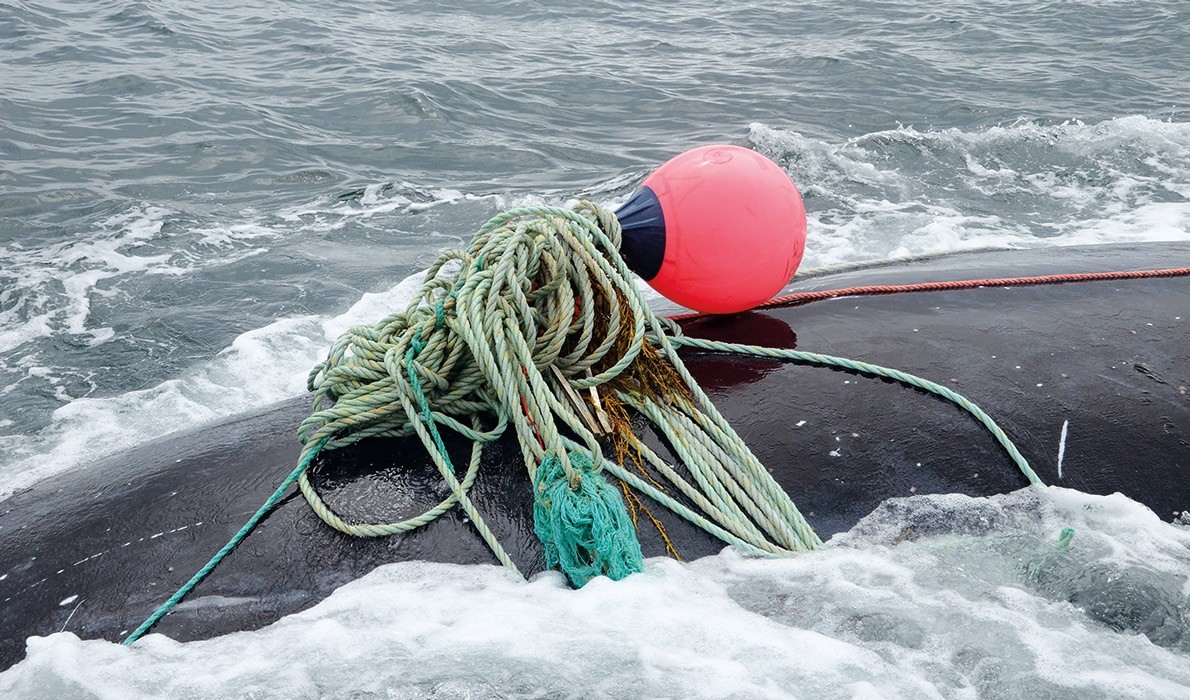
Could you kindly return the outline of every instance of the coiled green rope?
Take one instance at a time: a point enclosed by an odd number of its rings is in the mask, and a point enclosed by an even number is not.
[[[537,476],[539,465],[557,462],[556,480],[565,480],[570,494],[588,493],[581,482],[602,479],[598,472],[606,467],[635,487],[623,468],[604,459],[598,440],[546,371],[555,366],[573,390],[610,385],[609,393],[653,419],[670,439],[691,476],[687,479],[644,448],[647,460],[698,507],[697,523],[750,550],[780,554],[811,549],[821,543],[788,496],[724,420],[685,369],[670,338],[674,328],[645,307],[619,252],[620,226],[608,210],[584,201],[571,210],[548,207],[521,208],[499,215],[484,225],[466,250],[446,253],[428,271],[426,281],[407,309],[374,325],[349,329],[311,375],[310,387],[316,394],[316,411],[301,428],[306,441],[329,437],[328,450],[374,435],[419,434],[452,491],[452,498],[420,517],[390,524],[350,524],[332,512],[303,476],[298,484],[316,512],[334,527],[353,535],[374,536],[409,530],[458,502],[503,562],[505,556],[465,496],[471,480],[458,481],[434,427],[437,423],[459,431],[476,441],[468,477],[473,476],[483,441],[499,433],[459,430],[482,412],[514,427],[539,501],[545,491],[561,495]],[[653,396],[616,382],[649,352],[671,367],[680,396]],[[612,532],[624,505],[612,497],[591,500],[586,506],[608,514],[601,526]],[[613,538],[610,551],[580,559],[618,562],[625,551],[637,551],[636,543]],[[680,510],[685,508],[651,486],[642,491]],[[588,572],[571,571],[562,561],[563,569],[577,586],[589,578]],[[575,468],[572,453],[592,466]],[[603,506],[615,503],[615,516]],[[536,509],[539,517],[555,510]]]
[[[390,535],[422,527],[455,506],[462,508],[504,567],[517,569],[468,496],[478,474],[484,445],[514,427],[534,491],[535,529],[543,543],[548,565],[560,567],[576,587],[601,574],[617,579],[642,569],[640,548],[620,494],[598,473],[605,468],[623,482],[724,541],[754,554],[780,556],[816,548],[822,543],[786,493],[723,418],[685,368],[676,350],[683,346],[831,365],[886,377],[931,391],[961,405],[990,429],[1032,484],[1041,483],[1003,431],[969,400],[941,386],[895,370],[830,356],[683,338],[675,323],[655,316],[644,303],[619,252],[621,227],[611,212],[587,201],[572,208],[524,207],[498,215],[482,226],[466,250],[447,252],[435,262],[407,309],[375,324],[352,327],[338,339],[308,377],[316,409],[298,430],[305,445],[298,466],[231,542],[123,643],[131,644],[184,597],[262,519],[294,481],[317,514],[333,528],[361,538]],[[403,436],[418,434],[451,492],[446,499],[420,515],[388,523],[352,523],[335,514],[311,485],[307,471],[317,454],[376,436]],[[640,412],[664,434],[685,468],[685,475],[629,435],[642,460],[694,506],[683,504],[651,479],[603,457],[598,438],[567,395],[594,386]],[[451,429],[473,442],[468,468],[460,480],[440,435],[441,428]],[[556,370],[569,389],[550,374]]]

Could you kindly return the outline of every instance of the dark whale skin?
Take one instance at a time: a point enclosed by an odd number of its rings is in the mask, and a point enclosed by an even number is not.
[[[1045,482],[1098,494],[1120,491],[1169,520],[1190,504],[1190,281],[1183,277],[849,297],[725,316],[687,318],[682,325],[690,336],[816,351],[898,368],[944,384],[976,402],[1003,427]],[[0,504],[0,670],[22,659],[26,637],[68,629],[85,638],[121,639],[210,558],[291,470],[300,450],[293,431],[310,408],[305,396],[260,411],[162,439],[43,481]],[[785,487],[823,539],[849,528],[888,497],[933,493],[995,494],[1022,488],[1027,483],[991,436],[965,412],[931,394],[851,372],[703,352],[684,352],[688,366],[728,420]],[[330,530],[292,493],[156,631],[185,641],[259,627],[319,602],[337,587],[384,563],[410,560],[495,564],[493,556],[457,510],[414,534],[380,539],[354,539]],[[793,285],[794,290],[1190,265],[1190,243],[1166,243],[960,254],[818,278]],[[445,490],[417,440],[374,440],[322,458],[313,478],[336,510],[355,519],[394,520],[419,512],[439,501]],[[529,483],[516,445],[507,439],[489,447],[472,499],[526,575],[542,569],[540,546],[533,533]],[[717,553],[724,545],[653,504],[684,560]],[[639,533],[646,557],[665,552],[657,532],[642,519]],[[1068,425],[1061,479],[1056,466],[1062,423]],[[465,463],[467,444],[450,440],[456,463]],[[644,439],[667,454],[663,443],[639,420]]]

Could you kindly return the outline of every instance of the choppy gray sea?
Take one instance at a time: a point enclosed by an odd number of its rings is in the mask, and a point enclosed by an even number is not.
[[[353,4],[97,0],[44,2],[0,1],[0,496],[136,443],[300,394],[307,371],[346,324],[383,315],[407,293],[397,285],[502,208],[526,202],[621,201],[653,167],[688,147],[717,142],[745,144],[781,163],[804,193],[810,228],[804,267],[963,249],[1190,239],[1190,3],[1177,0],[1061,2],[683,2],[381,2]],[[549,635],[551,615],[583,617],[555,580],[521,585],[481,568],[468,590],[446,569],[407,567],[344,593],[339,604],[288,627],[346,642],[365,637],[406,650],[374,666],[351,655],[311,661],[308,637],[262,633],[180,647],[159,639],[137,653],[58,635],[36,643],[32,659],[0,677],[0,690],[17,697],[363,697],[608,695],[783,697],[1190,697],[1190,655],[1096,627],[1041,595],[997,583],[933,581],[939,553],[875,545],[832,555],[815,604],[839,611],[868,594],[892,632],[872,641],[831,617],[804,618],[747,601],[754,588],[812,574],[799,563],[771,569],[726,555],[690,568],[658,561],[634,586],[584,593],[624,620],[589,619],[593,666],[554,663],[569,641]],[[1187,536],[1131,503],[1091,499],[1105,518],[1087,526],[1110,547],[1143,532],[1168,571],[1190,570]],[[424,591],[466,596],[477,630],[442,635],[454,615]],[[524,642],[511,620],[520,618],[539,638],[512,662],[503,650]],[[412,598],[425,610],[422,621],[384,612]],[[910,581],[898,602],[881,596],[881,581]],[[933,606],[937,614],[914,628],[911,610]],[[954,626],[983,629],[971,640],[946,632]],[[214,660],[233,670],[203,681]],[[376,589],[405,592],[380,605]],[[645,641],[618,646],[613,641],[631,633]],[[1074,493],[1056,507],[1084,508]],[[539,619],[518,608],[536,600]]]

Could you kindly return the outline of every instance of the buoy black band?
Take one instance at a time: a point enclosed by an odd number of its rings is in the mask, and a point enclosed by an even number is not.
[[[666,244],[665,220],[660,201],[652,189],[646,186],[639,186],[630,199],[615,212],[622,229],[621,253],[629,268],[647,282],[657,275],[663,262]]]

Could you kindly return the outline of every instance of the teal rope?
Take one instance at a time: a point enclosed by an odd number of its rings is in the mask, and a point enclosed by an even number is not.
[[[419,337],[413,341],[405,359],[410,384],[421,409],[424,427],[432,437],[438,456],[434,461],[439,464],[440,472],[481,536],[491,549],[501,564],[518,574],[521,573],[485,522],[466,494],[466,490],[458,481],[446,447],[436,426],[436,422],[427,399],[423,391],[414,366],[414,356],[424,348],[425,344]]]
[[[418,402],[424,424],[433,439],[434,445],[450,470],[453,474],[455,471],[448,452],[439,432],[436,427],[436,423],[429,403],[422,389],[414,364],[415,357],[425,346],[425,342],[416,337],[406,354],[405,360],[409,381]]]
[[[575,587],[581,587],[597,576],[607,576],[615,581],[643,571],[643,557],[634,525],[625,508],[618,489],[612,486],[596,472],[590,459],[579,450],[569,453],[571,463],[582,470],[583,477],[577,487],[571,489],[558,457],[549,453],[539,466],[535,486],[534,531],[542,543],[546,567],[562,569]]]
[[[195,574],[137,628],[124,639],[122,645],[130,646],[167,614],[217,567],[225,557],[235,549],[284,496],[286,492],[306,470],[328,440],[329,436],[308,445],[294,470],[285,478],[274,492],[256,512],[224,546],[212,557],[210,561]]]

